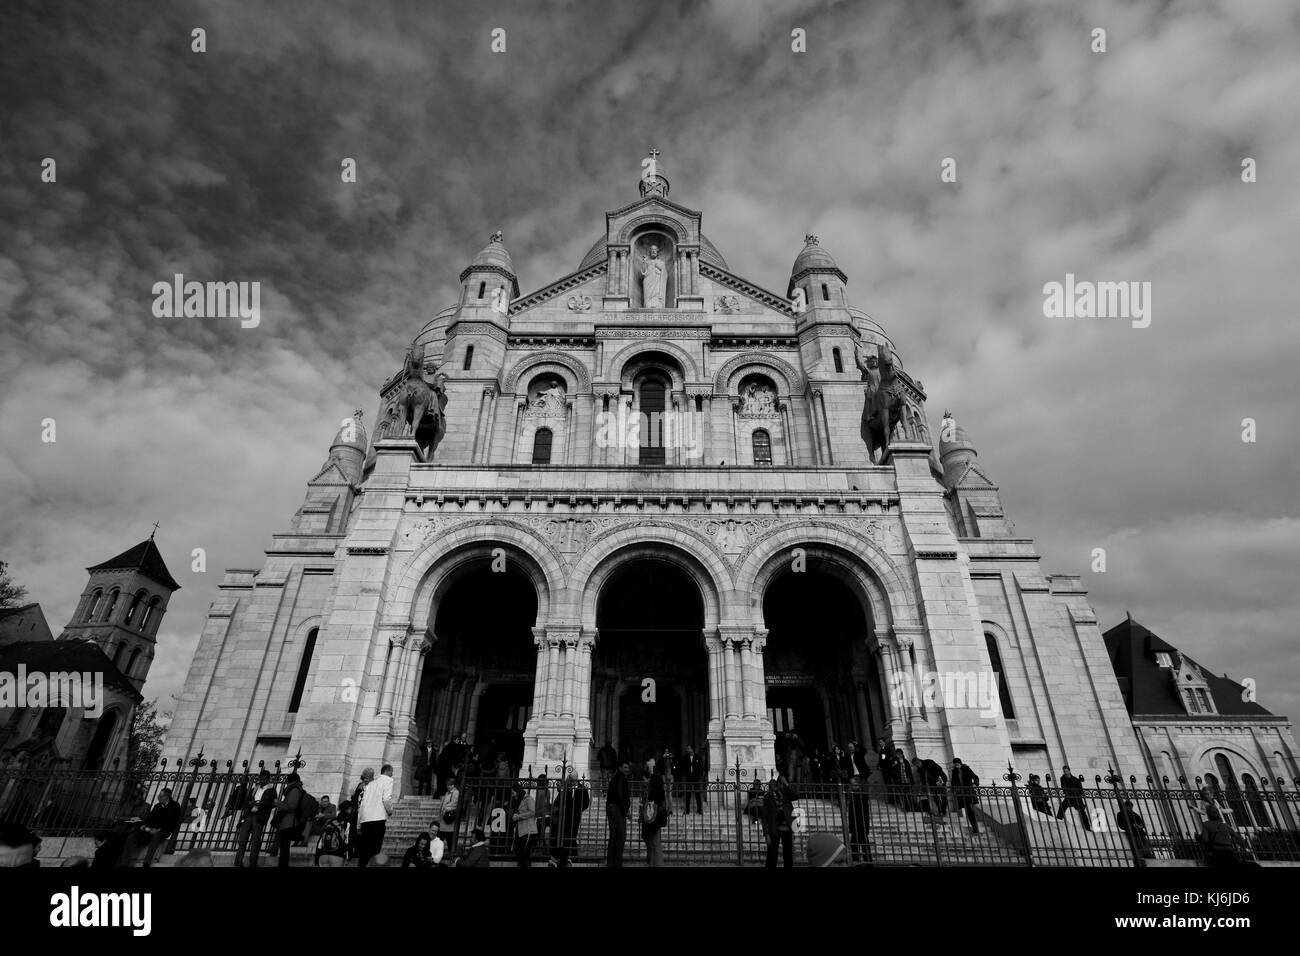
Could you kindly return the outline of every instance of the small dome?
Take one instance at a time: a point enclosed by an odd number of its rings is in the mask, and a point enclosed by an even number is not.
[[[963,426],[957,423],[949,411],[945,411],[940,430],[939,453],[941,459],[945,458],[950,454],[958,452],[968,452],[967,457],[977,456],[977,451]]]
[[[832,256],[823,248],[819,244],[818,237],[809,233],[805,238],[805,246],[796,258],[791,271],[792,276],[797,275],[809,269],[821,269],[838,271],[838,267]]]
[[[367,434],[362,422],[363,416],[363,411],[359,409],[354,412],[352,417],[343,421],[331,444],[331,448],[338,446],[348,446],[357,448],[364,452],[368,444]]]
[[[502,268],[513,277],[515,273],[512,260],[504,245],[502,233],[499,231],[492,234],[488,244],[474,257],[469,269],[482,266],[490,266]]]

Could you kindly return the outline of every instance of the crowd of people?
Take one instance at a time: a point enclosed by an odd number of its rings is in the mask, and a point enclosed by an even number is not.
[[[412,768],[416,792],[435,796],[436,814],[401,857],[401,867],[488,866],[492,857],[512,856],[518,866],[571,866],[592,795],[571,768],[556,787],[545,774],[521,779],[506,753],[492,747],[472,748],[462,734],[437,747],[425,739]],[[950,813],[964,814],[970,835],[980,837],[979,776],[958,757],[946,769],[933,759],[907,755],[883,736],[871,749],[854,742],[811,751],[790,732],[779,739],[777,767],[767,782],[755,777],[746,795],[743,814],[762,835],[766,867],[792,866],[801,787],[815,796],[839,798],[848,845],[833,833],[810,833],[805,843],[810,861],[823,866],[843,859],[861,866],[870,863],[871,802],[867,781],[885,783],[884,799],[904,812],[929,814],[937,826],[948,827]],[[365,768],[350,798],[339,803],[307,793],[297,772],[288,774],[278,786],[265,768],[233,789],[219,820],[236,817],[234,865],[256,867],[267,841],[273,844],[278,867],[289,866],[292,846],[309,846],[313,837],[316,866],[389,865],[383,846],[395,803],[393,766],[385,763],[378,772]],[[607,825],[605,866],[623,866],[630,827],[643,846],[647,866],[664,866],[663,832],[680,799],[682,815],[703,814],[708,791],[705,758],[688,745],[679,756],[666,749],[634,761],[627,740],[617,752],[608,741],[596,754]],[[150,866],[182,825],[205,830],[214,807],[181,806],[166,787],[152,804],[138,800],[122,823],[94,834],[94,854],[63,864],[96,867]],[[1241,835],[1223,819],[1220,803],[1207,788],[1200,791],[1195,807],[1206,860],[1214,865],[1234,865],[1244,856]],[[1055,812],[1039,775],[1030,773],[1025,791],[1032,811],[1060,820],[1073,810],[1085,830],[1093,831],[1096,820],[1086,798],[1084,780],[1065,766],[1059,781],[1059,801]],[[1125,834],[1135,855],[1154,857],[1145,821],[1127,798],[1114,818],[1117,831]],[[26,828],[5,822],[0,863],[26,865],[22,848],[40,843]],[[211,866],[213,857],[207,850],[194,850],[174,865]],[[634,807],[633,782],[644,794]]]

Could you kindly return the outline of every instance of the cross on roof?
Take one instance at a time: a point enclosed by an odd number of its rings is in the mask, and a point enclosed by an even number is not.
[[[660,151],[652,147],[651,147],[649,151],[649,157],[653,160],[657,160],[658,155],[660,155]]]
[[[160,525],[156,521],[153,525],[153,529],[150,535],[150,540],[153,540],[156,532]]]

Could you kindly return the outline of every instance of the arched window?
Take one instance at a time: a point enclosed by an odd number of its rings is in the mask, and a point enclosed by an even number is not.
[[[146,594],[145,590],[140,590],[133,596],[124,620],[124,625],[130,625],[134,618],[137,610],[145,598]]]
[[[120,671],[122,667],[123,661],[127,648],[127,644],[124,640],[115,650],[112,655],[112,664]]]
[[[992,634],[985,632],[986,644],[994,677],[997,683],[1000,705],[1004,719],[1015,719],[1015,713],[1004,672],[999,649],[995,638]]]
[[[34,735],[35,737],[56,736],[61,728],[67,713],[67,707],[47,707],[42,710]]]
[[[772,465],[772,458],[771,440],[769,432],[763,429],[756,429],[752,434],[753,456],[755,465]]]
[[[829,301],[829,293],[828,286],[825,282],[821,284],[822,296],[824,301]]]
[[[1242,781],[1246,802],[1254,819],[1254,826],[1265,827],[1271,826],[1272,822],[1266,804],[1253,776],[1249,774],[1242,774]]]
[[[663,439],[663,416],[666,406],[666,385],[663,379],[653,376],[644,379],[640,389],[640,409],[639,465],[664,465],[666,461],[666,452]]]
[[[466,350],[463,366],[463,370],[470,370],[472,365],[474,350],[474,345],[469,345]]]
[[[147,624],[154,616],[160,604],[158,597],[154,597],[145,608],[142,614],[138,629],[143,632]]]
[[[308,633],[288,709],[288,713],[297,713],[305,690],[319,630],[313,627]]]
[[[1223,780],[1224,789],[1229,805],[1235,816],[1238,825],[1249,825],[1250,820],[1235,772],[1229,760],[1222,752],[1215,755],[1215,764]]]
[[[539,428],[535,434],[532,455],[532,464],[549,464],[551,460],[553,436],[552,430],[548,428]]]
[[[127,663],[126,668],[123,672],[125,676],[134,678],[136,675],[137,667],[141,654],[141,648],[135,648],[131,653]]]
[[[103,597],[103,590],[97,588],[92,594],[86,608],[83,618],[83,623],[91,621]]]
[[[118,589],[113,589],[109,595],[105,611],[101,620],[107,621],[111,620],[117,604],[120,593]]]
[[[486,282],[480,282],[477,298],[480,300],[484,298],[486,286]]]
[[[108,750],[117,726],[118,711],[114,710],[106,713],[99,719],[82,768],[88,770],[98,770],[103,768]]]
[[[834,369],[836,373],[842,373],[844,369],[841,352],[839,348],[834,348],[832,351]]]

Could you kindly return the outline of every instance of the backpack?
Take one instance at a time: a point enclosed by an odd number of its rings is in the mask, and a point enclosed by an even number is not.
[[[320,809],[319,801],[312,795],[304,790],[301,796],[298,812],[299,824],[314,820]]]
[[[652,825],[657,821],[658,811],[654,801],[646,800],[642,806],[642,820],[644,824]]]
[[[318,842],[317,853],[331,855],[344,855],[344,841],[341,828],[332,820],[325,828]]]

